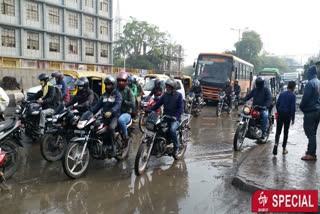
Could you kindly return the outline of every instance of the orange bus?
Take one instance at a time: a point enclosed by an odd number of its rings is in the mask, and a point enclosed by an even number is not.
[[[203,89],[203,99],[206,101],[210,100],[217,101],[219,100],[219,94],[220,90],[225,86],[226,81],[230,81],[233,86],[234,80],[238,79],[241,90],[241,97],[245,96],[247,92],[251,90],[253,75],[254,66],[251,64],[235,56],[227,54],[211,53],[200,53],[197,60],[197,63],[194,63],[195,73],[195,78],[199,80],[201,85]]]

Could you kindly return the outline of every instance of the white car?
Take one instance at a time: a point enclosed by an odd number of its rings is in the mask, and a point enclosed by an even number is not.
[[[155,79],[150,79],[152,80],[149,80],[145,83],[144,88],[144,96],[148,96],[151,92],[154,87],[154,83]],[[185,100],[185,92],[184,87],[181,80],[179,80],[175,79],[175,80],[177,83],[177,91],[181,93],[184,100]],[[162,78],[160,79],[161,83],[161,86],[164,90],[165,92],[165,82],[169,77],[168,78],[164,79],[166,78]]]

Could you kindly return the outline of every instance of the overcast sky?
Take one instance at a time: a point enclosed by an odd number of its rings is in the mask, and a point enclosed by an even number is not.
[[[263,49],[270,53],[278,55],[314,54],[319,53],[320,47],[320,29],[319,25],[320,13],[320,0],[218,0],[130,0],[120,0],[120,16],[127,21],[131,16],[159,27],[161,31],[166,31],[170,33],[174,41],[181,43],[185,50],[185,65],[190,65],[200,52],[208,52],[217,53],[225,51],[226,49],[233,50],[235,41],[238,41],[238,32],[230,29],[248,28],[259,33],[263,42]],[[116,14],[117,0],[113,0],[114,6],[114,17]],[[304,56],[301,60],[305,61],[308,56]],[[124,20],[121,24],[125,24]]]

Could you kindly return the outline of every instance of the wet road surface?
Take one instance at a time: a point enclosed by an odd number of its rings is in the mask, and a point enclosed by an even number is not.
[[[134,140],[128,160],[118,162],[114,160],[102,161],[91,160],[88,172],[85,177],[75,180],[70,180],[64,173],[60,161],[53,163],[45,162],[40,153],[40,147],[38,143],[30,142],[25,143],[26,147],[22,149],[22,160],[19,168],[13,177],[8,180],[8,184],[13,188],[9,191],[0,191],[0,210],[10,213],[18,214],[25,213],[149,213],[251,213],[251,193],[247,193],[235,188],[231,184],[235,168],[239,162],[256,144],[247,142],[247,148],[240,152],[233,152],[233,137],[238,118],[237,112],[229,115],[225,111],[219,119],[215,115],[215,107],[210,105],[204,108],[200,117],[194,118],[191,123],[192,141],[188,146],[184,161],[175,161],[170,157],[165,157],[151,161],[145,174],[136,178],[133,168],[135,155],[141,138],[138,128],[134,132]]]

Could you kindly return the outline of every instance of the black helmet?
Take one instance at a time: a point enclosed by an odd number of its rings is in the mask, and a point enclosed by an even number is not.
[[[174,91],[176,88],[176,81],[172,78],[170,78],[166,81],[165,85],[168,85],[172,87]]]
[[[154,82],[156,86],[157,85],[160,85],[161,82],[160,79],[156,78]]]
[[[194,84],[197,88],[200,84],[199,80],[195,79],[197,80],[194,80]]]
[[[230,81],[228,79],[225,84],[228,85],[230,85]]]
[[[38,77],[38,78],[41,82],[43,80],[48,81],[49,79],[49,78],[48,74],[45,73],[41,73]]]
[[[89,81],[88,81],[87,77],[81,77],[75,82],[75,86],[78,86],[78,90],[81,91],[88,89],[89,85]]]
[[[52,77],[56,77],[60,80],[62,80],[64,75],[63,74],[61,71],[56,71],[51,74]]]
[[[114,85],[116,81],[115,80],[111,75],[107,75],[104,81],[105,86],[106,85],[110,84]]]
[[[257,76],[255,83],[256,83],[256,87],[259,88],[263,88],[264,86],[264,78],[260,76],[258,78]]]

